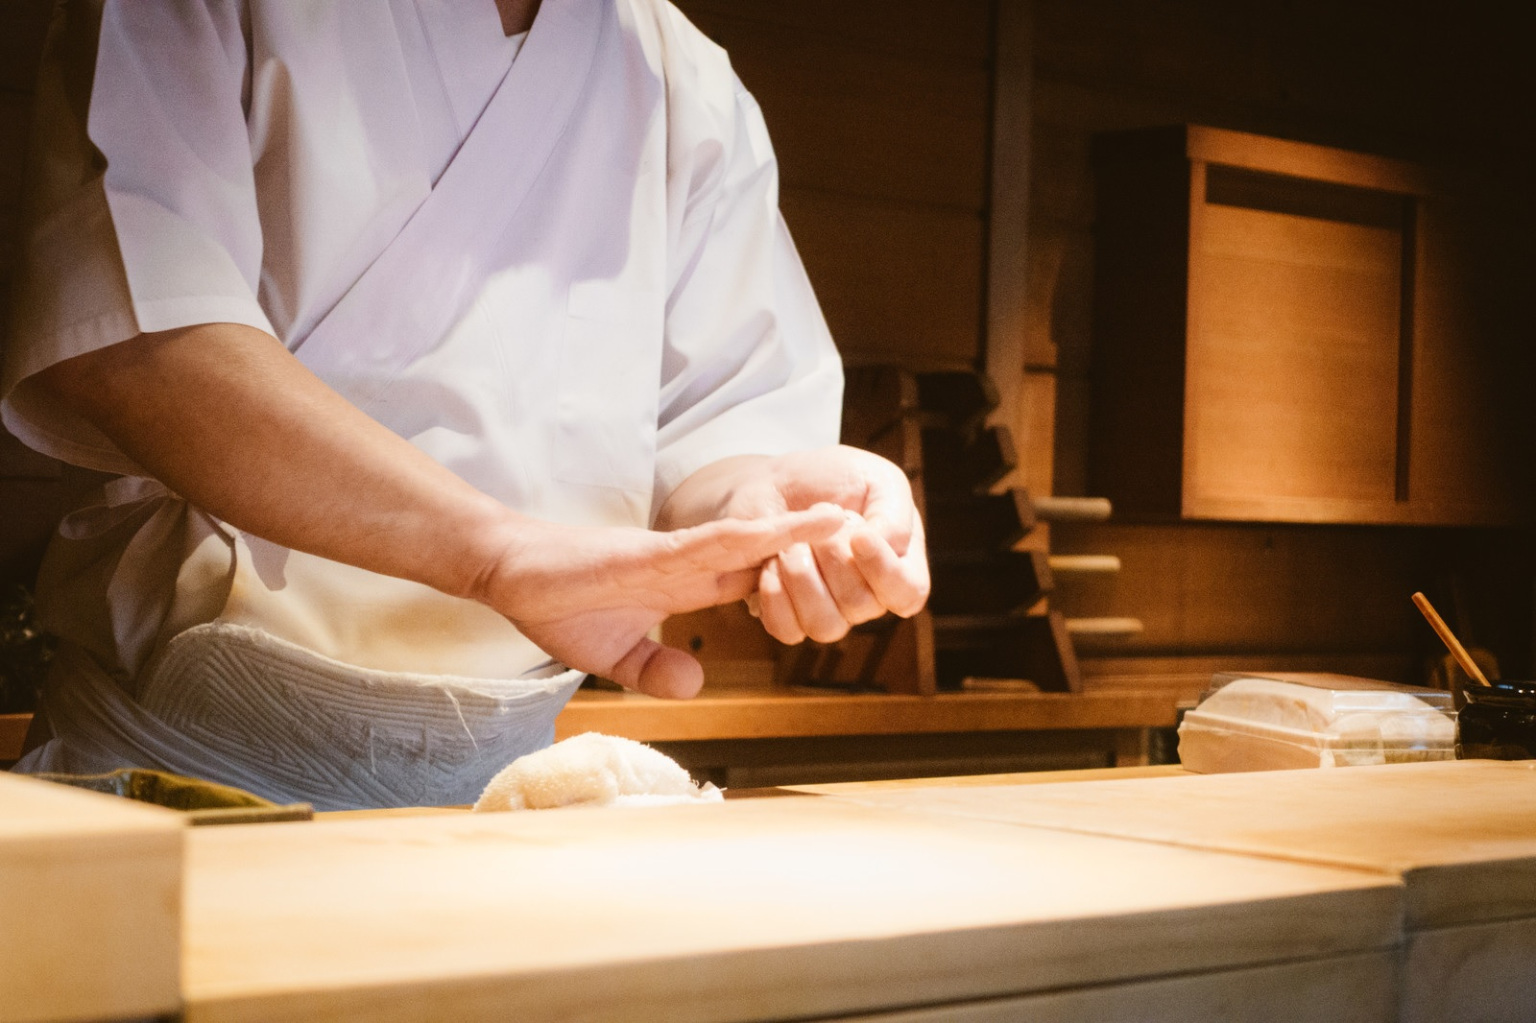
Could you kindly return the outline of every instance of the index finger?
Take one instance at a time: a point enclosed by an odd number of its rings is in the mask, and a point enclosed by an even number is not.
[[[756,519],[726,518],[667,534],[675,553],[694,566],[717,572],[728,572],[757,566],[799,542],[817,542],[833,535],[845,521],[844,510],[836,505],[823,502],[803,511],[787,512]]]

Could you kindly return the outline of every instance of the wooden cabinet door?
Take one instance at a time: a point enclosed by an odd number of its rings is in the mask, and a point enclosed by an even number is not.
[[[1213,129],[1189,127],[1112,137],[1100,152],[1095,299],[1094,483],[1123,513],[1250,521],[1469,524],[1511,521],[1518,514],[1510,488],[1508,431],[1496,415],[1478,413],[1497,365],[1468,299],[1473,249],[1454,204],[1432,193],[1415,167],[1393,161]]]

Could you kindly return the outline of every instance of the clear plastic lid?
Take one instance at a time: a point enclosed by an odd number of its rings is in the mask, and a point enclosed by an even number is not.
[[[1451,693],[1347,676],[1319,673],[1218,673],[1198,707],[1186,714],[1180,729],[1180,755],[1187,768],[1198,771],[1252,770],[1381,763],[1454,758],[1455,712]]]

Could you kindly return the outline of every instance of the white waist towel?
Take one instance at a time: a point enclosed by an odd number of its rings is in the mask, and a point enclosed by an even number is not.
[[[390,673],[351,666],[315,654],[251,628],[218,622],[193,628],[173,639],[136,703],[83,650],[61,646],[43,698],[43,709],[56,738],[17,764],[16,771],[98,773],[124,767],[146,767],[233,785],[279,802],[311,802],[318,810],[473,803],[490,778],[511,760],[552,743],[554,720],[584,675],[553,666],[541,677],[495,680]]]

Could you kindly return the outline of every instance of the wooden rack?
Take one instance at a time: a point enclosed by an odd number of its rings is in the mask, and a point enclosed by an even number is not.
[[[894,365],[866,365],[848,369],[843,441],[880,453],[906,470],[927,525],[933,587],[928,608],[909,622],[886,618],[859,628],[841,642],[787,648],[780,654],[777,678],[780,684],[925,695],[1014,682],[1019,688],[1050,692],[1081,692],[1081,675],[1071,641],[1073,631],[1135,632],[1140,623],[1091,619],[1069,621],[1048,606],[1058,568],[1065,573],[1115,571],[1119,562],[1108,556],[1056,559],[1026,541],[1038,521],[1107,518],[1109,502],[1090,498],[1035,500],[1025,488],[1007,483],[1018,462],[1009,429],[988,419],[999,402],[994,386],[984,374],[968,370],[917,371]]]

